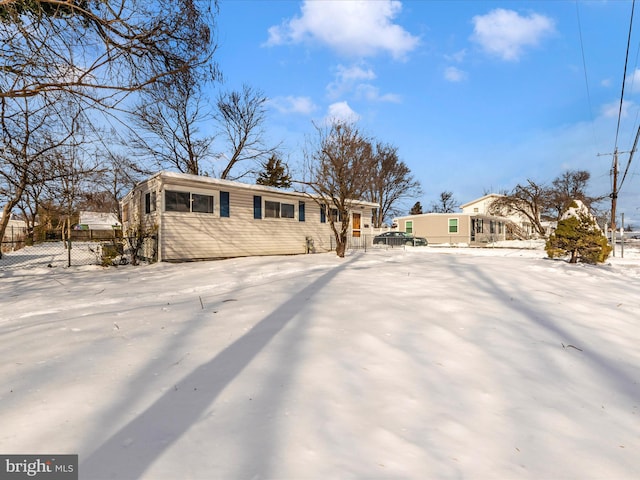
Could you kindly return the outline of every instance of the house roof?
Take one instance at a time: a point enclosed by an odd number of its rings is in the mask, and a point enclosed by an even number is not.
[[[181,173],[165,171],[160,171],[143,181],[138,183],[136,187],[140,185],[156,178],[163,180],[173,180],[178,182],[208,184],[220,187],[235,188],[240,188],[265,193],[269,193],[299,197],[304,196],[310,198],[320,198],[317,195],[301,192],[280,189],[268,186],[253,184],[249,184],[241,182],[204,176]],[[378,203],[355,199],[350,199],[350,203],[374,208],[379,206]]]
[[[398,217],[394,217],[393,221],[398,220],[402,220],[428,216],[431,217],[463,217],[473,217],[489,219],[504,219],[505,217],[483,213],[458,212],[444,213],[436,213],[432,212],[428,213],[409,215]]]
[[[459,207],[463,209],[465,208],[489,199],[492,198],[497,198],[505,196],[501,194],[491,193],[481,197],[464,204]]]

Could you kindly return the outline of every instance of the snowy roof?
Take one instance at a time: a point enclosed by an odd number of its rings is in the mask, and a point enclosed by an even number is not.
[[[138,183],[138,186],[153,179],[157,178],[177,181],[192,182],[215,185],[219,187],[233,187],[240,188],[262,192],[276,193],[280,195],[287,195],[299,197],[303,196],[311,198],[318,198],[317,195],[295,191],[281,189],[274,187],[254,184],[250,184],[241,182],[198,175],[166,171],[160,171],[143,181]],[[348,199],[353,204],[362,205],[374,208],[379,207],[378,203],[357,199]]]
[[[81,210],[79,224],[88,225],[91,230],[112,230],[114,226],[120,226],[121,224],[118,220],[117,216],[113,213],[82,211]]]

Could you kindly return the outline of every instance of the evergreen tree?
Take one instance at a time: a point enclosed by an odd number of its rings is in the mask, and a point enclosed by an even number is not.
[[[418,200],[411,209],[409,213],[410,215],[414,215],[423,214],[423,210],[420,202]]]
[[[255,182],[260,185],[271,186],[278,188],[291,188],[291,178],[288,172],[287,166],[278,158],[274,155],[272,155],[267,162],[262,164],[263,170]]]
[[[581,262],[594,264],[604,262],[611,252],[611,247],[608,243],[606,238],[593,217],[580,201],[574,201],[558,223],[555,233],[551,235],[546,244],[546,250],[549,258],[571,255],[568,263],[577,263],[579,259]]]

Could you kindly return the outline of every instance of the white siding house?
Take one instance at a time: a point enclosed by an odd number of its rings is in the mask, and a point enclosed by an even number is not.
[[[310,195],[261,186],[192,175],[168,172],[159,172],[136,186],[121,202],[124,236],[128,235],[139,226],[156,237],[157,252],[144,251],[142,256],[154,256],[160,261],[177,261],[259,255],[300,254],[310,251],[328,252],[335,244],[327,216],[336,212],[322,207]],[[354,200],[350,214],[350,236],[358,237],[371,232],[372,209],[378,206],[374,203]]]
[[[496,200],[505,196],[500,194],[491,193],[460,206],[462,213],[474,215],[490,215],[489,211],[492,203]],[[501,217],[515,226],[521,235],[528,237],[534,234],[535,231],[530,219],[523,215],[517,212],[502,212]]]

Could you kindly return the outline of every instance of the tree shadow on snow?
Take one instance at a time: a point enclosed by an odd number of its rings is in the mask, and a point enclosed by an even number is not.
[[[81,462],[79,469],[83,477],[129,479],[138,478],[195,424],[221,393],[284,328],[300,312],[301,304],[300,298],[308,299],[318,295],[331,280],[358,257],[353,257],[337,267],[330,270],[305,287],[256,324],[240,338],[209,361],[194,370],[179,382],[180,388],[169,390],[150,406],[112,436]],[[264,471],[268,465],[259,465],[258,470]],[[262,441],[263,446],[269,445],[269,441]]]

